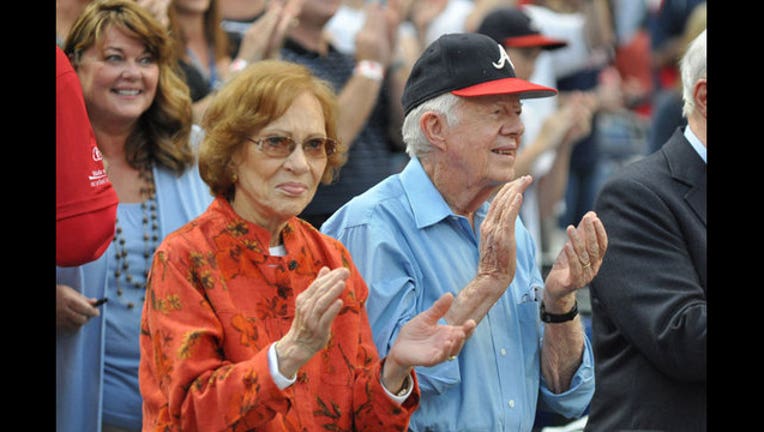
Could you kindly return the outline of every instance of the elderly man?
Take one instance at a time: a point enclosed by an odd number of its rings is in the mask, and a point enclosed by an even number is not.
[[[416,368],[422,394],[420,407],[413,415],[409,428],[414,431],[531,431],[539,396],[550,409],[570,418],[583,415],[594,389],[591,349],[577,314],[575,293],[596,275],[607,247],[607,234],[595,213],[585,214],[578,227],[568,226],[568,240],[544,282],[536,265],[533,239],[517,216],[522,203],[522,194],[532,181],[529,175],[514,180],[513,168],[524,127],[520,118],[523,98],[553,96],[556,90],[517,78],[511,61],[503,47],[484,34],[445,34],[430,45],[415,63],[403,93],[404,122],[403,135],[411,160],[400,174],[393,175],[344,205],[321,227],[324,232],[341,240],[349,249],[370,290],[367,306],[375,343],[382,356],[389,350],[403,325],[448,291],[456,297],[444,320],[455,325],[473,318],[478,325],[457,359],[430,368]]]
[[[689,126],[677,129],[661,149],[624,169],[606,183],[597,200],[595,206],[609,230],[612,246],[597,278],[591,285],[594,353],[597,364],[596,377],[597,383],[586,430],[594,432],[629,429],[702,432],[706,430],[706,281],[707,256],[706,231],[706,116],[707,112],[706,35],[705,29],[690,45],[680,63],[684,103],[683,112]]]

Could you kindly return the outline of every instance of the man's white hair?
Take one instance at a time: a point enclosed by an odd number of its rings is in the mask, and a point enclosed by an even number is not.
[[[703,30],[688,46],[685,53],[680,62],[680,67],[683,90],[682,96],[684,102],[682,114],[687,118],[694,109],[694,88],[695,84],[699,79],[706,78],[706,53],[707,49],[706,36],[707,30]]]
[[[432,147],[430,143],[422,131],[419,125],[422,115],[429,111],[434,111],[442,114],[445,116],[447,124],[453,126],[458,120],[457,114],[453,112],[460,98],[448,92],[428,100],[411,110],[404,120],[402,128],[402,136],[403,140],[406,144],[406,151],[410,157],[419,157],[431,151]]]

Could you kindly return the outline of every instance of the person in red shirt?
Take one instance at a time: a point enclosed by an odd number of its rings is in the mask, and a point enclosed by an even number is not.
[[[202,124],[206,134],[200,148],[199,172],[216,197],[204,213],[165,238],[157,249],[149,278],[141,325],[139,381],[143,402],[143,430],[374,431],[406,431],[411,414],[419,404],[419,390],[413,366],[430,366],[455,357],[476,326],[473,319],[461,325],[439,325],[454,298],[449,292],[403,327],[385,359],[378,358],[365,306],[369,290],[344,245],[297,217],[313,198],[320,182],[329,183],[345,160],[347,147],[337,141],[337,99],[329,84],[315,77],[304,65],[268,59],[248,66],[224,86],[207,107]]]
[[[79,79],[68,58],[60,47],[56,46],[56,266],[77,266],[97,259],[106,251],[114,235],[118,198],[107,175],[88,116]]]

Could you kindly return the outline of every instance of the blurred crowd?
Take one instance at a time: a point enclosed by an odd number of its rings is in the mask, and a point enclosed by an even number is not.
[[[172,31],[179,66],[192,95],[194,123],[198,123],[207,101],[226,80],[247,65],[265,58],[280,58],[307,64],[321,77],[329,79],[341,95],[340,137],[352,147],[341,176],[331,186],[324,186],[302,216],[318,227],[335,209],[391,173],[399,172],[408,158],[402,148],[400,94],[412,64],[426,46],[444,33],[477,32],[485,17],[499,8],[522,8],[542,34],[566,42],[560,49],[542,51],[535,56],[535,70],[524,78],[559,89],[559,97],[526,102],[524,147],[529,148],[545,120],[566,104],[580,116],[576,123],[591,123],[566,152],[558,142],[549,144],[530,160],[524,173],[558,173],[556,188],[562,193],[540,194],[536,203],[522,210],[539,247],[539,262],[550,265],[565,226],[579,219],[590,208],[603,180],[625,163],[655,151],[682,121],[677,62],[687,43],[706,26],[705,1],[649,0],[376,0],[315,1],[307,0],[137,0]],[[57,0],[56,42],[62,47],[72,24],[89,0]],[[557,164],[553,164],[555,153],[566,153]],[[568,103],[567,96],[578,93],[577,99]],[[360,74],[365,80],[350,80]]]

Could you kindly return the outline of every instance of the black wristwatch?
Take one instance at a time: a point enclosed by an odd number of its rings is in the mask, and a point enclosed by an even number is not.
[[[577,301],[574,302],[574,305],[570,311],[566,313],[562,314],[551,314],[546,312],[544,304],[542,300],[540,308],[540,318],[542,322],[549,323],[561,323],[569,321],[575,318],[578,314]]]

